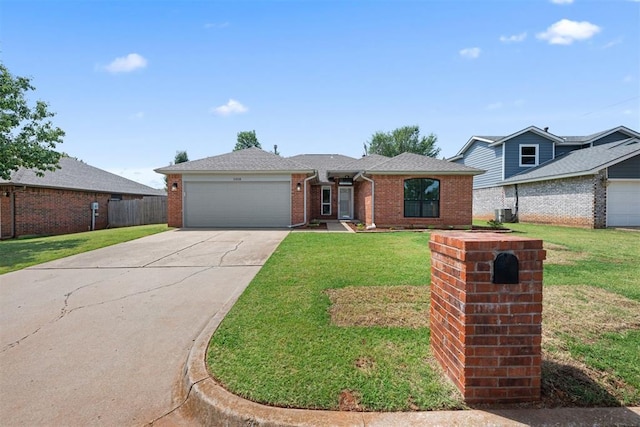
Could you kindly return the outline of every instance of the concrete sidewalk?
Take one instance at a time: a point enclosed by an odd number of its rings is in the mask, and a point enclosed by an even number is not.
[[[640,426],[640,407],[624,408],[580,408],[475,410],[386,413],[372,413],[290,409],[272,407],[251,402],[230,393],[215,383],[208,373],[205,362],[208,343],[226,313],[231,308],[232,302],[220,311],[208,324],[197,339],[188,357],[176,400],[183,402],[174,412],[154,423],[155,427],[182,425],[225,426],[292,426],[317,427],[326,426],[408,427],[415,426],[488,426],[501,427],[524,426],[550,427],[555,426]]]

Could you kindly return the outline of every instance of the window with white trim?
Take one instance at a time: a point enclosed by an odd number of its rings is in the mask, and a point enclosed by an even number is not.
[[[321,215],[331,215],[331,187],[329,186],[323,186],[321,190]]]
[[[519,147],[519,160],[520,158],[519,167],[532,167],[538,165],[538,145],[529,145],[521,144]]]

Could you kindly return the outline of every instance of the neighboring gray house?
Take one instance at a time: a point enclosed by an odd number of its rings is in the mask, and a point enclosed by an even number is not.
[[[487,170],[486,174],[474,176],[474,189],[473,214],[475,218],[494,219],[496,209],[510,209],[515,218],[519,221],[599,228],[614,226],[640,226],[640,133],[622,126],[587,136],[558,136],[537,127],[532,126],[507,136],[473,136],[450,161]]]

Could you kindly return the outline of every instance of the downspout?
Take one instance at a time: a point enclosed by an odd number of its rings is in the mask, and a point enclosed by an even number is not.
[[[305,178],[303,182],[304,192],[303,197],[304,195],[304,200],[303,204],[304,208],[304,220],[302,223],[294,224],[290,225],[289,228],[292,228],[305,225],[307,224],[307,182],[317,177],[317,172],[315,172],[312,176]]]
[[[374,217],[375,213],[375,184],[373,180],[369,178],[364,175],[364,172],[359,172],[354,178],[355,181],[358,177],[361,177],[367,181],[371,182],[371,218],[372,222],[371,225],[366,227],[366,229],[375,229],[376,227]]]

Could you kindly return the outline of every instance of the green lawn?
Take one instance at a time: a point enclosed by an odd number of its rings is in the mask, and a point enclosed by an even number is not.
[[[104,247],[165,231],[169,229],[165,224],[151,225],[110,229],[56,236],[8,240],[0,242],[0,274],[18,270],[31,266]]]
[[[331,323],[328,289],[409,285],[428,286],[430,281],[430,254],[428,248],[429,233],[400,232],[346,234],[292,233],[281,244],[237,302],[212,338],[208,354],[208,365],[213,376],[230,391],[254,401],[285,407],[389,411],[396,410],[428,410],[464,407],[459,396],[443,378],[429,351],[429,327],[416,328],[369,326],[336,326]],[[545,286],[575,285],[577,290],[601,288],[613,292],[634,304],[640,299],[640,234],[610,230],[589,230],[515,224],[513,228],[524,235],[549,241],[569,261],[545,264]],[[569,342],[565,331],[549,331],[556,339],[553,343],[553,354],[567,354],[597,371],[602,371],[633,386],[616,399],[624,404],[640,404],[637,368],[624,369],[620,366],[630,362],[640,353],[640,338],[637,332],[614,335],[606,331],[583,342]],[[615,363],[616,354],[624,355],[623,363]],[[586,320],[590,313],[580,313]]]

